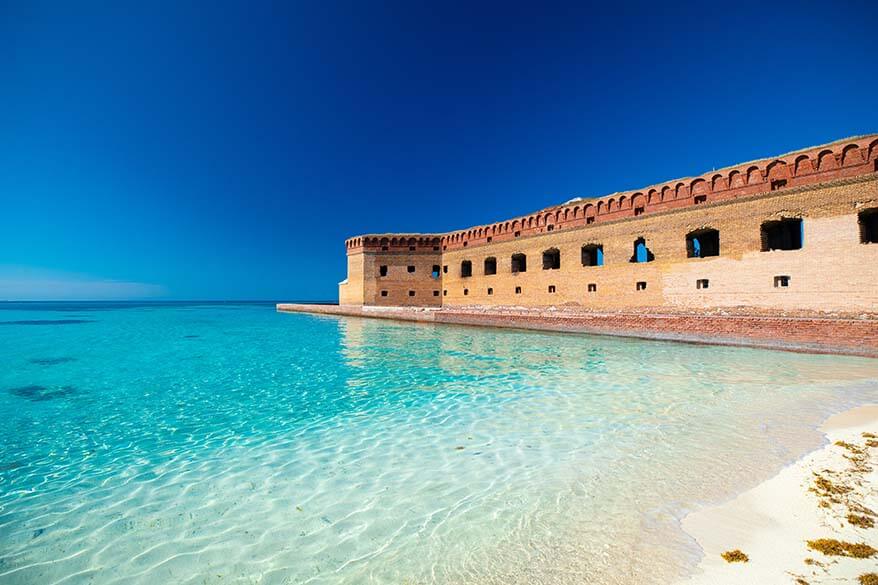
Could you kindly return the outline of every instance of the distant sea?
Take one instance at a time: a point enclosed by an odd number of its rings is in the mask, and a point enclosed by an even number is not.
[[[878,398],[878,360],[589,336],[277,313],[272,302],[5,303],[0,307],[0,584],[198,583],[421,584],[626,584],[674,582],[694,566],[700,551],[679,528],[679,517],[702,504],[722,500],[768,477],[821,442],[815,426],[828,415]]]

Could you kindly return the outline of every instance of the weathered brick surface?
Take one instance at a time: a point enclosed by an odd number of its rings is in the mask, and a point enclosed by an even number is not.
[[[861,244],[858,215],[863,209],[878,208],[878,136],[874,135],[837,142],[775,158],[738,165],[704,175],[596,199],[576,201],[520,218],[447,234],[393,234],[361,236],[347,240],[348,279],[340,285],[340,303],[353,305],[466,307],[473,305],[537,307],[569,306],[593,309],[680,308],[692,311],[723,307],[747,307],[757,310],[878,312],[878,244]],[[762,252],[761,228],[764,222],[782,218],[802,218],[804,227],[804,246],[798,250]],[[720,256],[705,258],[687,258],[686,234],[705,227],[720,231]],[[604,265],[596,268],[581,265],[581,248],[587,244],[603,245]],[[636,238],[644,238],[655,260],[647,263],[631,263]],[[558,270],[542,270],[542,253],[550,248],[560,250],[561,264]],[[527,255],[527,272],[513,273],[510,260],[516,252]],[[497,274],[485,274],[485,259],[496,258]],[[439,279],[431,278],[431,267],[437,264],[448,268]],[[461,276],[462,262],[472,262],[472,277]],[[776,276],[789,276],[789,287],[775,287]],[[388,276],[378,276],[381,265],[389,266]],[[697,288],[698,280],[708,280],[708,288]],[[414,274],[405,271],[409,265],[417,266]]]
[[[556,310],[503,307],[433,308],[278,304],[278,311],[376,318],[421,322],[602,334],[704,343],[754,346],[799,351],[837,353],[878,357],[878,319],[794,317],[737,314],[721,315],[701,315],[683,312],[669,313],[633,312],[597,312],[575,309]]]

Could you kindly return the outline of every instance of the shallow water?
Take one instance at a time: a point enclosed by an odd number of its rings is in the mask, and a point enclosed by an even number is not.
[[[719,500],[759,481],[821,442],[814,428],[826,415],[878,397],[878,360],[582,336],[278,314],[268,305],[56,305],[0,305],[0,360],[0,583],[393,583],[595,583],[669,583],[692,567],[699,552],[678,528],[678,516],[699,503]]]

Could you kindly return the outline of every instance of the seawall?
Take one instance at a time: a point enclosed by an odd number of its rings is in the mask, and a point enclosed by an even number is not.
[[[715,314],[677,311],[592,311],[572,308],[468,307],[417,308],[413,307],[382,307],[351,305],[312,305],[279,303],[277,311],[357,317],[375,318],[428,323],[499,327],[548,331],[596,334],[696,343],[756,347],[800,352],[854,355],[878,358],[878,315],[871,314],[856,316],[830,316],[799,314],[778,316],[729,311]]]

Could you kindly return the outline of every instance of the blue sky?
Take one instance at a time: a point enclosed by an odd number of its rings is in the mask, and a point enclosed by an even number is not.
[[[334,299],[345,272],[343,239],[361,233],[393,231],[439,232],[507,218],[578,196],[597,196],[878,129],[875,34],[878,29],[878,2],[679,4],[580,3],[364,2],[0,2],[0,298]]]

